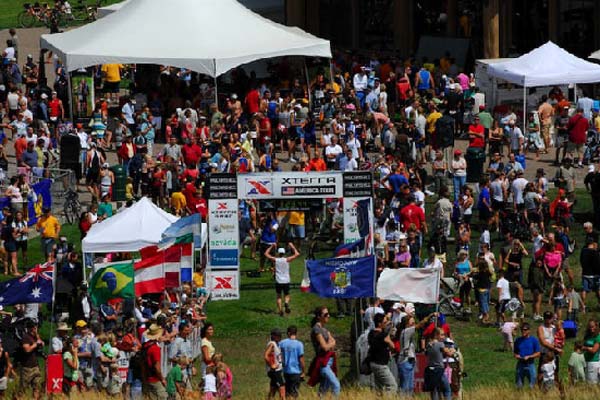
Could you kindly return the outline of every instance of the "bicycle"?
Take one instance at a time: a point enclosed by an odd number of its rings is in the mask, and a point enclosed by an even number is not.
[[[48,27],[50,14],[51,11],[47,3],[41,3],[37,3],[37,2],[33,4],[29,3],[23,3],[24,10],[18,15],[17,20],[19,25],[23,28],[29,28],[33,27],[39,23]]]
[[[81,212],[81,206],[77,192],[69,188],[65,193],[65,202],[63,208],[64,215],[66,220],[68,224],[72,224],[77,221]]]
[[[78,22],[94,22],[97,18],[97,11],[101,4],[101,0],[97,0],[94,5],[87,5],[84,0],[78,0],[76,5],[72,8],[71,12],[72,20]]]

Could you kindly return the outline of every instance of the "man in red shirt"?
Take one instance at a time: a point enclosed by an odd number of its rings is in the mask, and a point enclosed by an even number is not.
[[[427,226],[425,219],[425,214],[422,208],[416,204],[416,198],[412,193],[409,197],[409,204],[403,207],[400,212],[400,220],[402,224],[402,229],[405,233],[407,231],[411,224],[414,224],[416,228],[420,233],[422,235],[426,235],[428,231]]]
[[[584,117],[582,108],[577,108],[576,113],[569,119],[568,128],[569,136],[568,151],[573,155],[574,160],[576,156],[572,153],[576,152],[579,161],[577,167],[579,168],[583,168],[582,164],[584,153],[584,147],[587,137],[587,132],[589,128],[589,123],[588,119]]]
[[[245,101],[246,109],[249,115],[253,115],[259,111],[260,103],[260,94],[255,84],[250,92],[246,96]]]
[[[144,392],[148,398],[160,400],[166,400],[168,397],[166,390],[166,380],[162,373],[161,366],[161,349],[157,342],[163,334],[163,330],[158,324],[152,324],[144,334],[147,340],[143,345],[143,348],[145,352],[145,367],[147,370],[147,374],[145,382],[143,382]]]
[[[185,165],[190,165],[197,166],[198,163],[202,154],[202,148],[196,143],[188,139],[187,139],[185,144],[183,145],[181,150],[183,157]]]
[[[468,130],[469,138],[469,147],[478,148],[484,148],[485,146],[484,134],[485,128],[480,122],[480,118],[476,115],[474,118],[474,123],[469,126],[469,132]]]

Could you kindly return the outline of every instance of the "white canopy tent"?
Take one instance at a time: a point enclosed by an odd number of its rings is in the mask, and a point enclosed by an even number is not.
[[[177,221],[177,217],[162,210],[152,203],[148,198],[144,197],[130,207],[122,210],[112,217],[98,224],[94,224],[82,242],[82,253],[134,252],[147,246],[155,245],[161,240],[162,234],[173,222]]]
[[[586,61],[575,56],[550,41],[526,54],[508,61],[489,65],[486,71],[490,76],[523,86],[523,97],[524,101],[523,108],[524,117],[523,121],[526,121],[526,89],[529,87],[600,82],[600,65]]]
[[[100,64],[113,63],[136,64],[158,64],[190,69],[196,72],[216,77],[240,65],[259,59],[283,56],[305,56],[331,58],[330,43],[296,28],[287,27],[268,20],[251,11],[234,0],[129,0],[114,12],[92,23],[63,33],[42,35],[40,46],[56,53],[63,61],[68,71]]]
[[[116,11],[118,11],[130,0],[126,0],[121,2],[98,8],[97,13],[97,18],[102,18]]]

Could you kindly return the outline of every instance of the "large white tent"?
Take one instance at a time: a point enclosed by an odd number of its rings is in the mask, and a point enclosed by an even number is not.
[[[40,46],[56,53],[64,62],[68,71],[100,64],[113,63],[136,64],[157,64],[185,68],[214,77],[218,76],[237,66],[260,59],[283,56],[307,56],[331,58],[330,43],[296,28],[283,26],[260,16],[233,0],[128,0],[118,11],[87,25],[63,33],[42,35]]]
[[[148,198],[144,197],[130,207],[122,210],[112,217],[100,223],[94,224],[82,242],[83,253],[133,252],[138,251],[147,246],[158,244],[162,237],[162,233],[173,223],[177,221],[177,217],[162,210],[152,203]]]
[[[550,41],[526,54],[508,61],[489,65],[487,71],[489,75],[525,87],[588,83],[600,82],[600,65],[586,61],[575,56]]]

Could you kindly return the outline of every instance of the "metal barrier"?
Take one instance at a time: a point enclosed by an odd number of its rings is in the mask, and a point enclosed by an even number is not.
[[[202,353],[201,348],[201,327],[194,327],[187,339],[191,342],[192,358],[194,361],[200,357]],[[163,376],[166,376],[172,367],[172,365],[169,361],[169,354],[171,343],[160,343],[159,345],[161,348],[161,368]]]

